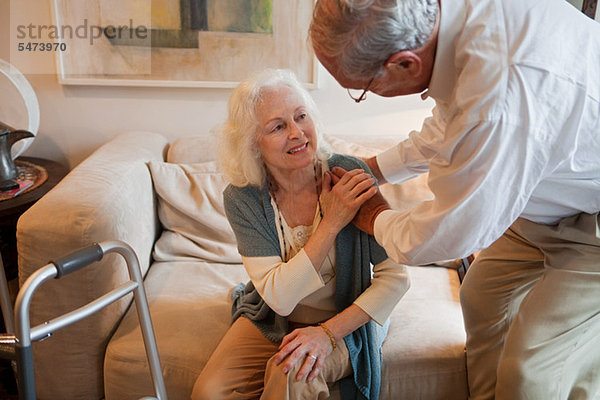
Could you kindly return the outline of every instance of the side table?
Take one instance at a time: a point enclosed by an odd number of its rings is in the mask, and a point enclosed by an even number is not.
[[[13,198],[0,201],[0,253],[2,257],[7,281],[15,280],[18,275],[18,261],[16,241],[16,232],[17,222],[20,216],[60,181],[68,172],[68,168],[56,162],[46,159],[30,157],[20,157],[16,159],[43,167],[46,171],[48,177],[41,185],[29,191],[23,193]],[[17,391],[16,382],[10,360],[0,360],[0,398],[17,399]],[[0,332],[6,332],[4,318],[0,316]]]
[[[49,176],[43,184],[36,188],[10,199],[0,201],[0,250],[3,259],[7,280],[15,279],[17,276],[18,266],[17,262],[16,229],[18,218],[29,208],[59,182],[69,171],[66,167],[54,161],[40,158],[30,157],[19,157],[18,160],[25,161],[43,167]]]

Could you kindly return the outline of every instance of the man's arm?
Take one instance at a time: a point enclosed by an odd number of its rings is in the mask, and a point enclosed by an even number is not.
[[[422,148],[430,170],[429,186],[434,195],[432,200],[426,201],[409,210],[397,211],[390,209],[379,196],[369,200],[353,220],[360,229],[371,233],[394,261],[405,264],[425,264],[442,260],[463,257],[488,246],[502,234],[520,215],[541,178],[552,165],[547,158],[553,153],[548,147],[552,144],[522,132],[532,132],[536,129],[525,118],[519,126],[510,118],[512,114],[507,113],[482,121],[474,119],[466,125],[464,119],[456,119],[447,124],[447,139],[436,152],[434,146]],[[335,169],[335,173],[338,177],[342,171]],[[438,154],[429,159],[429,153]]]
[[[387,181],[383,175],[379,167],[376,156],[369,158],[365,158],[362,160],[366,163],[377,180],[379,184],[383,184],[388,182]]]
[[[441,116],[437,106],[432,109],[432,115],[424,120],[420,132],[412,131],[406,139],[394,146],[378,154],[376,157],[365,159],[365,161],[372,171],[380,184],[389,183],[397,184],[416,177],[429,171],[429,166],[430,160],[438,154],[444,140],[444,134],[446,125]]]

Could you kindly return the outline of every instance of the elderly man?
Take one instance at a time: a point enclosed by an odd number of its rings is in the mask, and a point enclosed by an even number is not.
[[[436,198],[406,212],[392,211],[379,196],[364,205],[354,222],[363,230],[371,232],[396,262],[418,264],[465,256],[483,248],[467,275],[460,291],[467,335],[467,364],[471,399],[591,399],[600,386],[600,26],[563,0],[318,0],[309,34],[318,59],[344,88],[363,90],[353,99],[360,103],[368,91],[388,97],[422,92],[436,101],[433,116],[425,121],[420,132],[412,132],[408,140],[368,161],[374,172],[387,181],[399,182],[429,171],[429,185]]]

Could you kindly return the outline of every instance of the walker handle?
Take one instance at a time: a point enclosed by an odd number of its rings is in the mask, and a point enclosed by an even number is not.
[[[104,254],[102,248],[96,243],[59,258],[54,261],[50,261],[56,268],[57,272],[56,279],[61,278],[66,275],[76,271],[94,262],[102,260]]]

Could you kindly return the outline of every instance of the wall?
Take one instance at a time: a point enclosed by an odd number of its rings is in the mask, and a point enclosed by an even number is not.
[[[40,128],[35,141],[24,155],[49,158],[73,167],[79,163],[95,149],[120,132],[132,130],[147,130],[161,133],[170,138],[186,135],[205,135],[224,120],[226,113],[226,103],[231,89],[70,86],[60,85],[57,80],[53,57],[40,58],[33,54],[17,61],[10,59],[10,46],[16,46],[10,40],[10,17],[28,23],[52,25],[50,0],[0,0],[0,58],[10,61],[23,71],[35,90],[39,99],[41,115]],[[433,104],[432,100],[423,101],[417,95],[391,99],[385,99],[370,93],[367,101],[357,105],[348,98],[347,93],[321,68],[319,72],[320,86],[312,93],[322,113],[326,132],[333,134],[391,134],[406,135],[410,130],[419,128],[423,119],[428,115]],[[36,64],[36,70],[50,71],[54,74],[30,74],[26,72],[33,63],[47,63],[41,67]],[[0,118],[2,118],[2,108],[0,104]],[[7,101],[0,96],[0,102]]]

